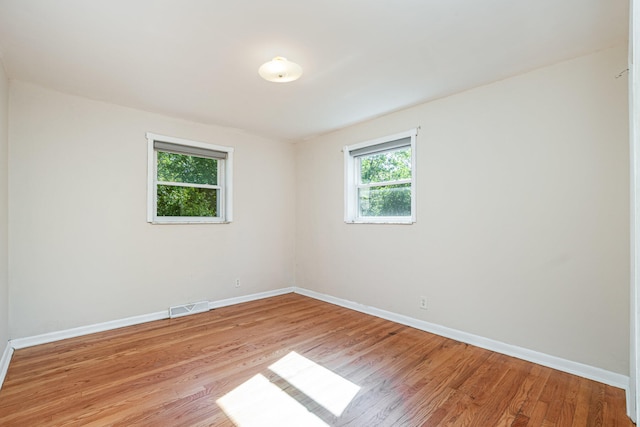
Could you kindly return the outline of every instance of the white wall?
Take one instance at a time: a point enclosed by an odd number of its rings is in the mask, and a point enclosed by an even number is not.
[[[10,88],[9,175],[10,326],[12,339],[164,310],[173,305],[202,300],[215,300],[292,286],[294,273],[294,149],[292,144],[258,137],[219,127],[198,124],[63,94],[12,80]],[[146,222],[146,131],[234,147],[234,223],[226,225],[151,225]],[[241,288],[234,288],[234,278],[241,279]]]
[[[629,371],[629,192],[627,79],[614,77],[627,67],[627,50],[622,46],[564,62],[364,123],[297,145],[297,286],[626,375]],[[417,223],[413,225],[360,225],[343,223],[343,146],[403,131],[421,125],[417,151]],[[428,311],[417,308],[420,295],[428,297]]]
[[[9,84],[0,58],[0,354],[4,351],[9,338],[8,315],[9,308],[8,305],[8,273],[8,108]]]

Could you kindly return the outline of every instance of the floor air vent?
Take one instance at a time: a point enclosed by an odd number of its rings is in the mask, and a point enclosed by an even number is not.
[[[170,318],[174,318],[203,312],[209,311],[209,305],[208,301],[203,301],[199,302],[171,307],[170,306],[169,311]]]

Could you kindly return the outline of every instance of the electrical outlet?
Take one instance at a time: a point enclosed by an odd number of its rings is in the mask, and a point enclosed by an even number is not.
[[[236,279],[235,282],[235,286],[236,288],[240,287],[240,279]]]
[[[419,307],[424,310],[428,309],[427,308],[427,300],[426,296],[421,296],[420,298]]]

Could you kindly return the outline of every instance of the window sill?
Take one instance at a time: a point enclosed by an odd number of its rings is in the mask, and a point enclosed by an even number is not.
[[[406,220],[392,219],[386,219],[384,220],[346,220],[345,223],[348,224],[371,224],[378,225],[382,224],[399,225],[412,225],[417,221],[410,219]]]
[[[212,221],[214,220],[208,221],[187,221],[189,220],[183,221],[159,221],[155,220],[157,221],[151,221],[150,224],[155,225],[183,225],[188,224],[186,225],[201,224],[229,224],[232,222],[230,221]]]

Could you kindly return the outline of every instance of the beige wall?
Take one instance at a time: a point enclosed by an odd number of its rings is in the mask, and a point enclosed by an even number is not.
[[[626,80],[614,78],[626,65],[626,49],[621,47],[582,57],[403,111],[296,145],[93,101],[11,81],[9,102],[10,130],[7,140],[7,79],[0,74],[0,235],[7,238],[7,208],[9,212],[9,267],[6,247],[0,246],[0,337],[6,341],[7,284],[6,271],[10,270],[10,338],[18,338],[163,310],[172,305],[203,299],[214,300],[290,286],[298,286],[597,367],[628,375],[629,191]],[[234,223],[228,225],[149,225],[146,221],[146,131],[235,147]],[[343,146],[409,129],[421,125],[418,143],[418,222],[412,226],[348,225],[343,222]],[[5,195],[8,139],[10,207]],[[428,311],[418,309],[419,296],[428,296]],[[241,278],[242,288],[233,287],[234,278]]]
[[[627,47],[620,47],[585,56],[422,105],[308,141],[297,145],[297,286],[439,324],[481,336],[627,375],[629,371],[629,202],[627,81],[614,77],[627,67]],[[403,131],[421,125],[417,149],[417,223],[413,225],[360,225],[343,223],[343,146]],[[418,309],[419,296],[428,297],[428,311]]]
[[[294,270],[294,150],[292,144],[258,137],[219,127],[197,124],[54,92],[13,80],[10,87],[9,177],[11,338],[18,338],[164,310],[173,305],[202,300],[216,300],[292,286]],[[147,131],[167,135],[235,147],[234,170],[234,223],[226,225],[151,225],[146,222]],[[234,288],[235,278],[241,279],[241,288]]]
[[[8,204],[8,110],[9,84],[0,58],[0,355],[4,350],[9,338],[8,317],[9,319],[8,292]]]

